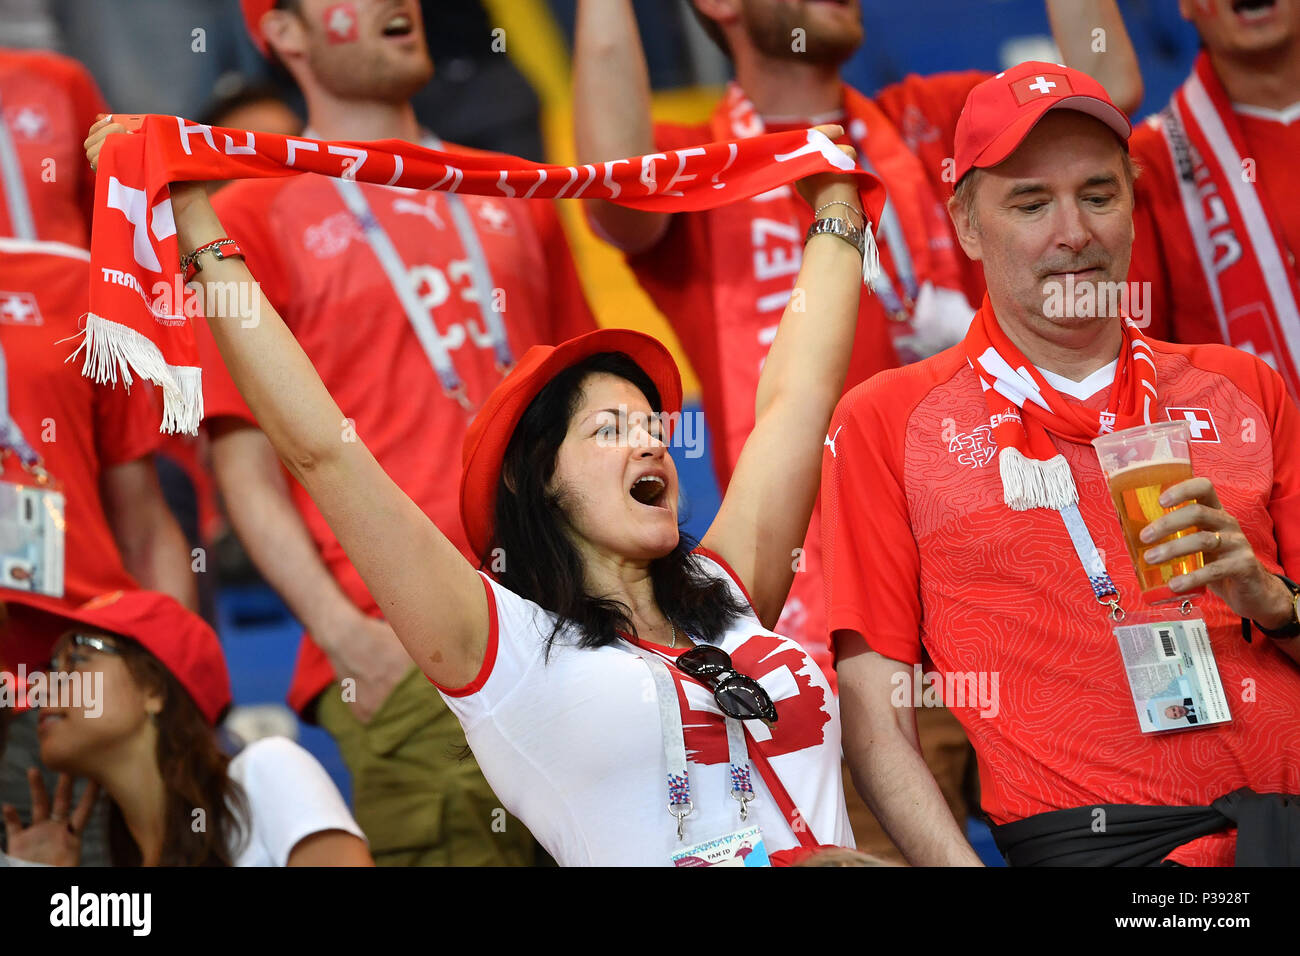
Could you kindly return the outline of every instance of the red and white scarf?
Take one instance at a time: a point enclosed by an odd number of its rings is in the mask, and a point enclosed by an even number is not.
[[[1231,104],[1205,52],[1199,54],[1192,74],[1153,123],[1160,129],[1168,147],[1185,215],[1213,304],[1223,342],[1264,357],[1283,375],[1293,396],[1300,396],[1300,284],[1288,263],[1287,245],[1265,192],[1246,178],[1243,158],[1250,155]]]
[[[101,383],[116,382],[119,372],[129,387],[134,373],[159,385],[164,395],[163,432],[195,432],[202,417],[201,376],[193,334],[180,301],[179,254],[168,183],[282,176],[308,172],[389,186],[518,198],[603,198],[631,208],[661,211],[697,211],[744,199],[820,171],[851,172],[858,176],[863,209],[877,223],[885,197],[880,180],[854,168],[852,162],[820,132],[799,130],[575,167],[543,165],[507,155],[427,149],[397,140],[374,142],[333,142],[204,126],[173,116],[128,117],[134,133],[108,138],[100,155],[92,230],[90,306],[82,346],[86,351],[82,373]],[[867,229],[868,255],[863,269],[875,258],[875,246]]]
[[[1050,435],[1085,444],[1102,434],[1150,422],[1157,395],[1157,377],[1153,351],[1131,319],[1122,318],[1123,338],[1107,409],[1099,413],[1063,398],[1010,340],[1000,326],[986,294],[965,338],[966,357],[979,378],[988,406],[992,436],[996,442],[1005,503],[1015,511],[1041,507],[1061,510],[1077,503],[1077,493],[1068,463],[1052,442]]]

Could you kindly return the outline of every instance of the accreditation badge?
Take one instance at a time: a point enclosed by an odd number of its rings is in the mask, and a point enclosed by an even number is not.
[[[62,598],[64,592],[65,548],[65,499],[63,493],[51,489],[0,481],[0,586]]]
[[[711,840],[705,841],[672,853],[670,859],[674,867],[695,866],[730,866],[767,867],[771,865],[759,828],[754,826]]]
[[[1130,616],[1125,624],[1114,629],[1122,656],[1141,732],[1145,734],[1210,727],[1230,722],[1231,716],[1204,620],[1197,612],[1185,616],[1165,611]]]

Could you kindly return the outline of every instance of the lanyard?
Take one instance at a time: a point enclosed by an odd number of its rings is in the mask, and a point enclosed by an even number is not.
[[[627,647],[646,662],[655,684],[667,771],[668,810],[677,821],[677,836],[680,841],[685,839],[685,818],[693,811],[682,721],[675,684],[663,656],[625,641]],[[755,799],[744,729],[739,720],[725,716],[731,786],[729,795],[739,803],[741,820],[746,821],[748,814],[747,803]]]
[[[391,239],[374,214],[360,187],[353,179],[331,178],[333,183],[345,205],[361,227],[371,249],[380,263],[418,339],[437,375],[444,392],[469,412],[472,408],[465,385],[437,328],[428,309],[418,299],[408,271]],[[470,263],[471,279],[482,324],[493,347],[498,371],[504,376],[513,366],[514,362],[501,314],[491,307],[494,286],[487,260],[467,209],[459,196],[446,194],[456,231]],[[440,141],[434,140],[433,149],[441,146]]]
[[[35,476],[42,484],[49,480],[41,463],[41,458],[24,436],[21,429],[10,413],[7,371],[7,357],[1,344],[0,347],[0,455],[12,453],[17,455],[23,468]]]
[[[1119,592],[1108,573],[1103,559],[1083,519],[1077,504],[1070,504],[1059,511],[1069,534],[1080,562],[1087,576],[1097,602],[1110,607],[1109,616],[1116,622],[1122,621],[1126,614],[1119,602]]]
[[[11,131],[3,116],[3,103],[0,103],[0,177],[2,181],[13,236],[24,239],[37,239],[35,227],[20,161],[15,148]]]
[[[913,261],[895,208],[891,200],[887,197],[879,219],[878,231],[883,234],[906,299],[901,299],[884,268],[871,283],[872,292],[878,296],[887,312],[897,321],[902,321],[909,315],[919,292]],[[850,138],[857,152],[857,166],[873,175],[879,175],[868,158],[864,143],[867,132],[865,123],[859,118],[848,122]]]

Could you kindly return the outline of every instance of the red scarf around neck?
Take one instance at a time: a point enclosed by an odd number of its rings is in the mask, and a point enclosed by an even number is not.
[[[202,417],[201,375],[195,342],[186,318],[196,318],[195,297],[184,290],[168,183],[283,176],[309,172],[400,188],[439,190],[511,198],[603,198],[631,208],[661,211],[698,211],[741,200],[818,172],[839,171],[856,175],[865,212],[876,223],[884,202],[884,189],[878,178],[854,169],[851,161],[823,135],[811,130],[799,130],[575,167],[545,165],[502,154],[432,150],[396,140],[373,142],[332,142],[199,125],[175,116],[129,117],[132,134],[109,137],[100,153],[92,229],[90,308],[85,326],[83,374],[100,383],[116,383],[119,372],[128,387],[134,373],[159,385],[164,396],[163,432],[195,432]],[[868,258],[875,255],[868,229]]]
[[[1185,215],[1224,342],[1265,358],[1284,378],[1292,395],[1300,398],[1300,287],[1293,255],[1278,224],[1281,219],[1271,213],[1269,195],[1247,176],[1243,158],[1252,155],[1236,120],[1233,107],[1205,51],[1200,52],[1190,77],[1175,93],[1168,107],[1152,121],[1161,131],[1168,148]]]
[[[1134,323],[1126,317],[1120,319],[1123,336],[1107,409],[1099,413],[1063,398],[1011,341],[1000,326],[987,294],[970,327],[964,345],[968,361],[978,376],[988,407],[993,438],[996,442],[1006,505],[1015,510],[1045,507],[1059,510],[1077,502],[1077,494],[1067,461],[1058,452],[1049,435],[1084,444],[1102,434],[1150,422],[1158,394],[1154,353]]]

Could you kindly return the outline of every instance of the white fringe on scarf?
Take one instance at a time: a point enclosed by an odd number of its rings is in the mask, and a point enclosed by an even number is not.
[[[164,405],[161,432],[196,434],[203,415],[201,372],[200,367],[167,365],[156,344],[135,330],[92,313],[87,313],[81,344],[66,360],[70,361],[85,349],[82,374],[99,384],[116,384],[120,373],[125,388],[129,389],[133,381],[132,373],[153,383],[162,390]]]
[[[1034,508],[1050,508],[1058,511],[1078,502],[1077,490],[1067,461],[1059,454],[1045,461],[1025,457],[1019,450],[1013,447],[1005,447],[999,454],[999,466],[1004,492],[1004,501],[1013,510],[1022,511]]]

